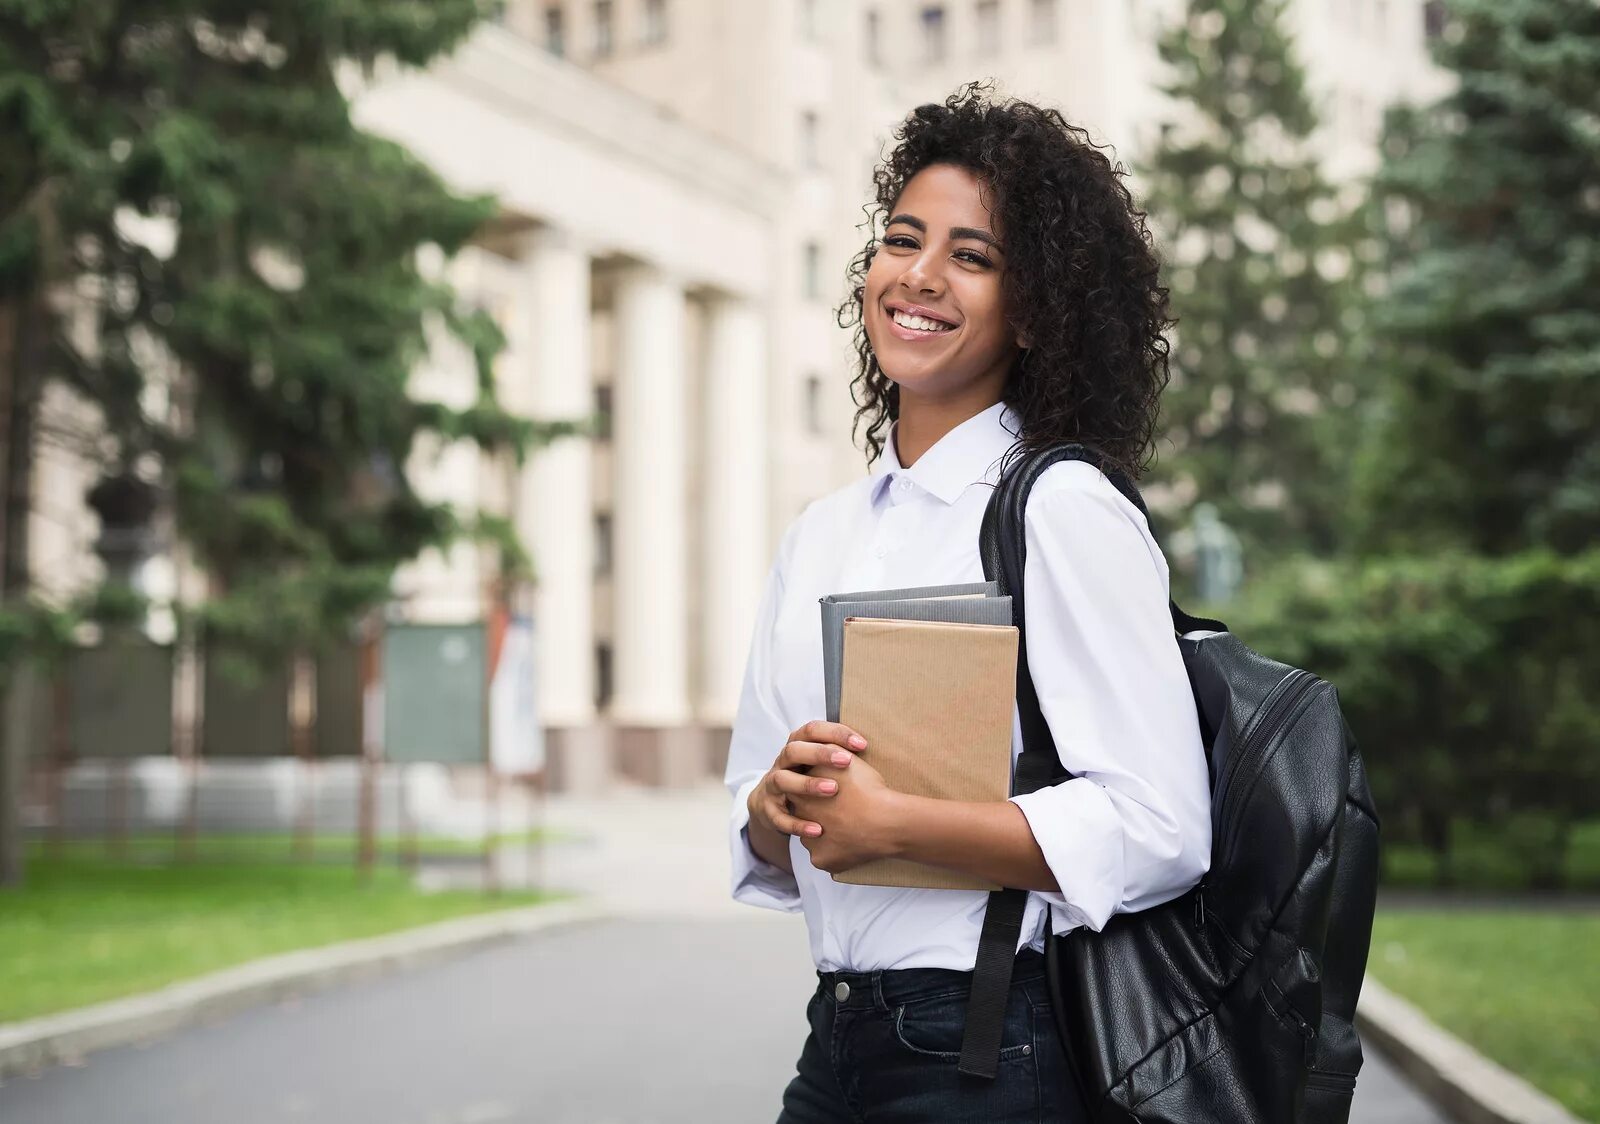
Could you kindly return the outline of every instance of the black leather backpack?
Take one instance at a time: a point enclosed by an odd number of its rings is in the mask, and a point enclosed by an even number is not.
[[[1210,869],[1198,886],[1173,901],[1136,913],[1114,915],[1100,933],[1081,927],[1047,941],[1047,966],[1055,1013],[1082,1098],[1095,1122],[1330,1124],[1347,1121],[1362,1052],[1352,1020],[1367,961],[1378,871],[1378,824],[1361,759],[1331,683],[1253,652],[1218,621],[1192,618],[1172,604],[1173,623],[1197,704],[1209,765],[1213,838]],[[989,500],[979,541],[985,576],[1012,597],[1019,640],[1017,691],[1024,747],[1017,761],[1014,792],[1031,791],[1065,776],[1027,669],[1023,596],[1024,508],[1031,486],[1051,464],[1069,459],[1103,463],[1084,445],[1064,444],[1024,453]],[[961,1070],[992,1078],[1026,892],[1009,888],[990,894],[968,1008]],[[1107,476],[1143,512],[1145,505],[1131,482],[1113,470]]]

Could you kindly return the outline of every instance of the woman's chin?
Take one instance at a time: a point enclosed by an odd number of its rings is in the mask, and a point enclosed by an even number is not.
[[[940,381],[942,366],[925,362],[885,362],[880,358],[880,368],[888,379],[904,390],[914,393],[923,393]]]

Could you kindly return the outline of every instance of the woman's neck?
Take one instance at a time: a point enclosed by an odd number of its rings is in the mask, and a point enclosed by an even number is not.
[[[910,468],[918,458],[954,428],[992,406],[1001,399],[985,387],[980,393],[956,399],[928,400],[909,397],[902,391],[894,433],[895,452],[902,467]]]

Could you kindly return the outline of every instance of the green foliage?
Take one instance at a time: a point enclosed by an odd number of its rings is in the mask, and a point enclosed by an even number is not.
[[[1383,848],[1382,884],[1389,889],[1416,889],[1437,887],[1446,876],[1464,891],[1524,892],[1536,889],[1536,873],[1547,875],[1552,853],[1549,844],[1554,824],[1534,814],[1512,815],[1499,824],[1487,824],[1461,819],[1452,827],[1446,868],[1441,870],[1438,854],[1417,844],[1388,841]],[[1590,894],[1600,891],[1600,820],[1590,820],[1572,827],[1566,850],[1565,866],[1553,879],[1568,891]]]
[[[1459,80],[1456,89],[1433,107],[1390,113],[1377,195],[1395,218],[1390,260],[1394,275],[1390,296],[1376,312],[1387,378],[1379,429],[1363,458],[1361,491],[1367,549],[1421,550],[1454,543],[1494,555],[1542,545],[1564,552],[1588,550],[1600,535],[1600,245],[1600,9],[1590,0],[1457,0],[1436,57]]]
[[[1600,165],[1600,10],[1587,0],[1457,0],[1435,55],[1458,81],[1437,105],[1391,109],[1370,216],[1382,216],[1387,283],[1370,310],[1367,354],[1375,375],[1356,415],[1368,430],[1355,464],[1350,549],[1338,563],[1289,566],[1263,585],[1238,623],[1244,636],[1275,656],[1310,667],[1336,683],[1369,765],[1389,840],[1427,845],[1439,881],[1454,881],[1453,849],[1461,838],[1492,838],[1532,885],[1558,885],[1569,875],[1570,833],[1600,810],[1600,632],[1593,627],[1600,601],[1600,304],[1600,186],[1593,171]]]
[[[1436,106],[1390,110],[1373,203],[1351,218],[1383,236],[1376,262],[1384,278],[1344,361],[1354,400],[1327,395],[1309,431],[1274,421],[1266,438],[1235,429],[1209,448],[1182,448],[1174,466],[1202,483],[1202,498],[1234,499],[1260,466],[1282,463],[1291,494],[1281,542],[1298,550],[1253,583],[1249,599],[1222,612],[1247,643],[1333,681],[1368,763],[1388,843],[1426,846],[1433,878],[1455,881],[1454,847],[1489,839],[1528,885],[1557,886],[1571,875],[1571,833],[1600,814],[1600,629],[1600,316],[1600,186],[1593,171],[1600,166],[1600,10],[1587,0],[1458,0],[1436,56],[1460,81]],[[1247,364],[1231,353],[1232,324],[1254,306],[1226,260],[1175,274],[1215,300],[1196,319],[1179,352],[1205,364],[1194,388],[1231,394]],[[1230,72],[1218,47],[1205,68],[1190,22],[1191,87],[1208,119]],[[1294,513],[1322,511],[1321,526],[1350,531],[1332,560],[1315,560],[1319,540]],[[1261,386],[1269,389],[1318,369],[1295,361],[1287,338],[1276,369],[1260,368]],[[1223,43],[1244,9],[1219,2],[1193,6],[1215,12],[1205,44]],[[1239,210],[1231,199],[1203,195],[1186,206],[1223,228]],[[1313,307],[1350,317],[1354,294],[1331,285]],[[1196,185],[1229,149],[1219,143],[1187,165]],[[1187,385],[1175,398],[1180,419],[1196,416]],[[1370,240],[1351,228],[1359,262],[1370,260]],[[1243,98],[1236,123],[1253,122],[1262,111]],[[1338,513],[1338,487],[1355,488],[1347,516]],[[1352,447],[1358,451],[1348,472],[1334,455]]]
[[[4,683],[6,676],[15,665],[30,655],[45,655],[59,651],[70,643],[72,615],[36,600],[31,600],[19,606],[7,605],[0,609],[0,683]]]
[[[90,625],[113,629],[127,626],[142,620],[148,604],[143,597],[124,586],[111,585],[93,588],[67,604],[57,606],[36,597],[0,606],[0,683],[15,664],[30,658],[49,665],[67,656],[75,644],[74,634],[80,626]]]
[[[1600,671],[1600,550],[1565,557],[1543,549],[1501,559],[1464,553],[1331,563],[1311,562],[1285,569],[1255,590],[1246,611],[1228,622],[1245,641],[1271,657],[1313,670],[1334,684],[1367,763],[1387,840],[1423,842],[1439,855],[1446,882],[1453,826],[1463,819],[1499,823],[1520,841],[1535,884],[1559,883],[1572,825],[1600,814],[1600,699],[1592,690]]]
[[[1164,89],[1178,104],[1180,121],[1168,124],[1142,172],[1149,183],[1148,209],[1163,234],[1176,328],[1170,388],[1164,398],[1166,440],[1154,479],[1179,485],[1178,496],[1212,503],[1241,536],[1251,564],[1289,549],[1332,550],[1341,539],[1344,474],[1363,364],[1349,353],[1344,338],[1359,321],[1357,277],[1378,247],[1361,236],[1362,211],[1343,203],[1320,169],[1321,150],[1312,142],[1316,117],[1285,21],[1283,0],[1189,0],[1184,20],[1163,34],[1159,49],[1172,77]]]
[[[464,530],[449,509],[417,496],[403,470],[425,434],[522,452],[541,432],[497,406],[489,371],[503,340],[486,314],[461,309],[451,288],[420,263],[453,255],[495,212],[493,199],[458,197],[400,145],[356,129],[337,79],[344,60],[422,65],[453,47],[485,12],[480,0],[243,0],[203,4],[70,5],[39,0],[0,0],[0,295],[50,318],[50,346],[38,357],[46,372],[100,408],[110,434],[105,469],[161,482],[182,536],[213,580],[214,598],[190,618],[212,643],[272,663],[291,647],[338,632],[385,595],[394,566]],[[452,337],[477,363],[480,397],[465,410],[414,401],[406,391],[412,370],[436,346],[452,346]],[[92,314],[75,335],[44,293],[68,285]]]

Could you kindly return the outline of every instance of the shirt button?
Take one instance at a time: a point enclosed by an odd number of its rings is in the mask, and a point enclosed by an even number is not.
[[[875,557],[882,559],[887,554],[886,548],[879,547],[881,548],[876,549],[874,553]]]
[[[840,981],[835,987],[834,992],[836,1001],[843,1002],[848,999],[850,992],[850,987],[846,982]]]

